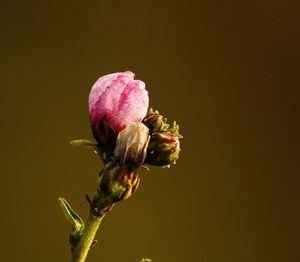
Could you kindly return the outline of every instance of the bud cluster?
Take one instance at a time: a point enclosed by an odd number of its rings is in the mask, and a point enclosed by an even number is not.
[[[109,202],[114,203],[130,197],[136,190],[140,181],[137,170],[140,167],[144,164],[163,167],[169,166],[176,163],[179,156],[180,148],[179,138],[181,138],[179,131],[179,126],[174,122],[172,128],[168,125],[165,118],[156,111],[150,110],[141,123],[136,122],[128,124],[118,135],[114,141],[114,133],[110,132],[111,128],[106,120],[102,120],[102,127],[106,127],[99,136],[98,145],[104,154],[104,156],[110,156],[109,160],[100,174],[99,184],[99,188],[102,194],[109,199]]]
[[[164,167],[166,166],[170,166],[170,164],[175,164],[179,156],[180,148],[180,144],[179,139],[183,137],[179,133],[179,126],[174,122],[172,128],[167,123],[167,119],[160,115],[158,111],[154,111],[151,108],[148,113],[142,122],[149,128],[150,139],[147,151],[147,156],[145,162],[147,164]]]
[[[106,75],[98,79],[92,88],[89,98],[89,109],[91,126],[93,134],[97,142],[98,152],[106,167],[101,171],[99,186],[99,192],[109,198],[112,203],[128,198],[137,188],[139,183],[138,168],[145,164],[163,167],[175,164],[180,152],[180,145],[179,140],[181,136],[179,133],[179,127],[175,121],[171,127],[160,113],[151,109],[147,112],[149,101],[148,94],[143,81],[134,79],[134,74],[128,71]]]

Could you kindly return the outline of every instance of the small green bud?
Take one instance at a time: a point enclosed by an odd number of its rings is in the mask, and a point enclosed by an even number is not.
[[[156,133],[151,136],[150,141],[148,146],[147,155],[145,162],[145,164],[149,164],[151,165],[164,167],[176,162],[179,156],[180,148],[180,144],[178,136],[169,132],[162,132],[160,133]]]

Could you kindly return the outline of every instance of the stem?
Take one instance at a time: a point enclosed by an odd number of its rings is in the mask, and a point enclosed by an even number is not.
[[[105,215],[99,216],[98,216],[90,212],[89,216],[79,242],[76,246],[76,247],[72,252],[72,262],[84,262],[87,256],[89,250],[92,244],[97,231],[100,224],[104,216]]]

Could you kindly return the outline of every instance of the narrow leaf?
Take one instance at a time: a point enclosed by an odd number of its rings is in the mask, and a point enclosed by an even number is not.
[[[59,198],[59,203],[65,216],[69,221],[72,224],[74,231],[75,234],[82,232],[84,228],[84,223],[83,221],[77,213],[75,212],[64,198]]]
[[[81,146],[93,151],[95,153],[99,155],[100,153],[99,149],[96,143],[92,141],[85,139],[78,139],[80,140],[76,140],[70,141],[70,145],[75,146]]]

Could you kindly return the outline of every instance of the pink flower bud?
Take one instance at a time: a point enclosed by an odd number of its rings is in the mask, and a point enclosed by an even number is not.
[[[89,97],[89,111],[91,123],[93,128],[96,128],[104,116],[114,129],[118,133],[131,122],[141,122],[147,112],[149,102],[148,93],[145,87],[145,83],[139,80],[135,80],[133,72],[124,72],[111,74],[100,77],[92,87]]]

